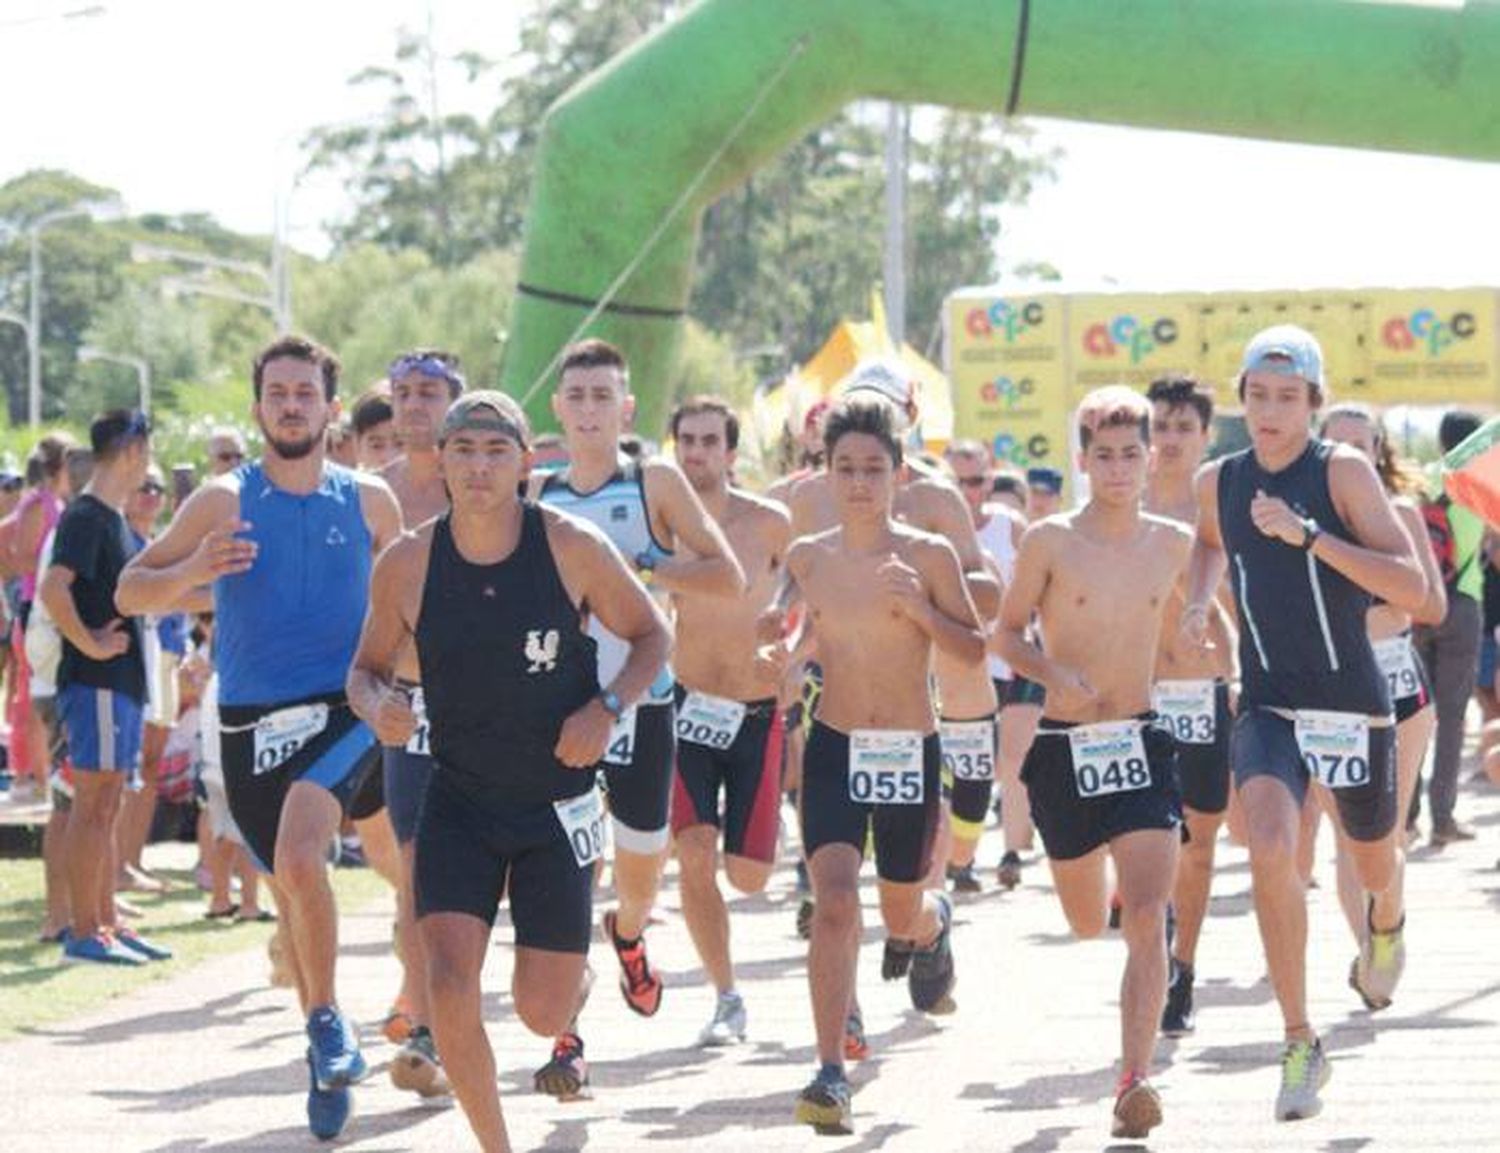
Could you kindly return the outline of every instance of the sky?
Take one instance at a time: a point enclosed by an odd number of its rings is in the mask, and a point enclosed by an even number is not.
[[[379,98],[345,83],[361,67],[390,60],[399,26],[422,28],[430,10],[442,49],[474,48],[513,64],[521,0],[270,0],[99,0],[100,16],[63,18],[91,0],[0,0],[0,183],[35,167],[59,167],[120,190],[130,212],[207,212],[234,229],[269,234],[278,192],[289,190],[299,167],[297,143],[315,125],[366,119],[379,110]],[[1000,253],[1004,267],[1042,259],[1062,270],[1069,285],[1169,290],[1388,286],[1437,287],[1495,283],[1500,276],[1500,232],[1492,222],[1500,200],[1500,166],[1039,120],[1039,143],[1064,149],[1056,181],[1039,189],[1028,206],[1006,213]],[[328,247],[321,225],[340,210],[340,190],[327,179],[299,183],[290,201],[293,244],[315,253]]]

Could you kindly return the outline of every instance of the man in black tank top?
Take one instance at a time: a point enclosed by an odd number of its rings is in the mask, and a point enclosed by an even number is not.
[[[1238,386],[1253,447],[1204,467],[1196,482],[1200,512],[1182,626],[1189,638],[1202,642],[1211,596],[1227,572],[1238,608],[1243,686],[1231,743],[1231,763],[1247,826],[1254,899],[1273,987],[1283,1015],[1286,1041],[1276,1119],[1293,1120],[1316,1115],[1329,1068],[1308,1018],[1306,999],[1307,899],[1295,864],[1300,810],[1311,781],[1347,843],[1369,901],[1367,949],[1390,964],[1400,964],[1402,926],[1391,703],[1366,633],[1365,618],[1372,594],[1400,607],[1416,610],[1425,597],[1425,578],[1370,462],[1353,450],[1312,439],[1309,422],[1325,397],[1321,351],[1312,335],[1294,326],[1276,326],[1255,336],[1247,346]]]
[[[642,695],[664,665],[672,641],[666,620],[608,542],[590,525],[517,497],[530,465],[525,418],[516,403],[499,392],[469,392],[450,408],[440,441],[442,469],[453,507],[450,513],[401,538],[379,558],[372,576],[370,606],[347,686],[351,704],[387,746],[403,746],[417,721],[393,674],[397,653],[409,641],[416,642],[435,769],[417,829],[414,885],[418,923],[427,957],[431,1018],[440,1055],[474,1133],[485,1150],[509,1149],[490,1046],[478,1013],[480,972],[501,893],[508,893],[517,940],[512,995],[521,1021],[542,1036],[561,1036],[553,1066],[577,1089],[587,1082],[581,1042],[568,1031],[582,1001],[591,924],[592,866],[603,850],[604,815],[594,776],[614,719]],[[583,632],[585,615],[594,614],[630,647],[623,667],[607,687],[598,685],[596,643]]]

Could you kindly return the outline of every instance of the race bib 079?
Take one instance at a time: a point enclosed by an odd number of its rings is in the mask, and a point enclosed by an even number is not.
[[[1144,748],[1142,722],[1133,720],[1078,726],[1067,731],[1076,785],[1080,797],[1090,798],[1147,788],[1151,783],[1151,772]]]
[[[924,799],[923,735],[916,732],[876,730],[857,730],[850,733],[848,779],[850,800],[863,804],[921,804]]]
[[[1415,696],[1421,691],[1421,681],[1416,662],[1417,658],[1409,638],[1405,636],[1396,636],[1373,642],[1373,647],[1379,668],[1387,680],[1393,702]]]

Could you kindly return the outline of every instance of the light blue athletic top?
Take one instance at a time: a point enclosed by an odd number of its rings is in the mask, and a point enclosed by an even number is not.
[[[358,484],[351,470],[327,462],[318,489],[306,495],[294,494],[275,487],[266,477],[259,461],[238,468],[240,518],[253,526],[242,536],[260,547],[249,571],[215,581],[215,661],[220,680],[221,705],[277,705],[341,691],[357,644],[367,604],[373,542],[361,509]]]

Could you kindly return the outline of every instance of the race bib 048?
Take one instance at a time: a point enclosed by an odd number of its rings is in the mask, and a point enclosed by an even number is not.
[[[1151,783],[1151,773],[1143,742],[1143,727],[1140,721],[1131,720],[1080,726],[1067,730],[1076,785],[1080,797],[1090,798],[1147,788]]]
[[[1163,680],[1153,685],[1153,705],[1179,742],[1190,744],[1213,744],[1217,734],[1216,683],[1211,680]]]
[[[861,804],[921,804],[925,796],[922,734],[918,732],[874,730],[857,730],[850,733],[848,775],[850,799]]]

